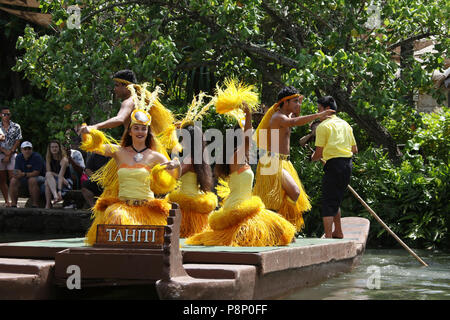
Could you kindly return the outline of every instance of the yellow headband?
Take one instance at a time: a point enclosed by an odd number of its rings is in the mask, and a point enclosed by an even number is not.
[[[148,126],[151,124],[151,118],[150,114],[146,111],[141,109],[136,109],[132,112],[131,117],[131,123],[130,125],[136,124]]]
[[[298,97],[301,95],[299,94],[294,94],[283,98],[278,102],[277,103],[278,106],[285,101],[289,100],[293,98]]]
[[[132,82],[122,79],[118,78],[113,78],[113,80],[127,85],[133,84]]]

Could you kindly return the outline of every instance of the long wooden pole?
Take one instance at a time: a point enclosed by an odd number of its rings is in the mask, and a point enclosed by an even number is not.
[[[370,207],[358,194],[349,184],[348,188],[351,192],[356,198],[364,207],[382,226],[386,231],[390,234],[414,257],[423,265],[427,267],[428,267],[428,264],[426,263],[411,249],[389,228],[384,222]],[[325,162],[322,158],[321,160],[324,165]],[[314,152],[314,151],[309,145],[310,150]]]
[[[427,267],[428,267],[428,264],[427,264],[411,249],[386,225],[383,221],[367,204],[356,192],[349,184],[348,188],[351,192],[357,199],[369,212],[382,226],[382,227],[390,233],[405,249],[423,265]]]

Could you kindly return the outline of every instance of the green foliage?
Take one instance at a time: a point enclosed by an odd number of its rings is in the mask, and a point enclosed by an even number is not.
[[[380,121],[393,117],[398,121],[406,107],[401,98],[413,88],[431,89],[429,72],[441,66],[448,42],[442,22],[449,14],[437,8],[444,2],[372,1],[381,8],[380,17],[383,22],[377,29],[368,30],[364,26],[370,16],[367,6],[359,1],[337,1],[304,3],[293,1],[203,1],[193,0],[162,3],[158,1],[135,1],[123,5],[114,1],[83,1],[81,29],[68,29],[65,23],[69,16],[65,8],[80,1],[70,0],[65,2],[51,1],[42,3],[43,10],[53,13],[53,19],[58,28],[55,34],[38,35],[29,27],[17,45],[26,52],[18,61],[15,70],[24,72],[34,85],[47,89],[47,97],[60,107],[68,105],[82,113],[89,120],[101,120],[110,115],[114,109],[110,102],[111,74],[120,69],[131,68],[137,73],[139,80],[161,85],[165,91],[167,104],[187,104],[198,90],[213,89],[215,79],[221,80],[226,76],[235,75],[251,83],[258,83],[262,73],[275,69],[282,70],[283,80],[298,87],[307,96],[313,96],[318,92],[336,84],[351,93],[350,97],[360,115],[369,115]],[[388,47],[393,43],[421,33],[432,33],[441,47],[438,54],[432,53],[425,57],[423,63],[413,62],[400,81],[396,77],[400,67],[391,59],[392,52]],[[296,62],[295,68],[278,59],[275,54]],[[284,24],[285,20],[293,23],[291,32]],[[192,79],[204,82],[197,87],[192,84]],[[256,52],[248,44],[253,44],[262,50]],[[186,95],[180,94],[185,87]]]
[[[437,163],[433,165],[425,165],[423,159],[419,154],[413,156],[408,154],[400,167],[394,167],[379,150],[368,150],[358,158],[355,168],[354,178],[352,182],[354,188],[367,202],[390,227],[393,231],[411,245],[423,247],[443,247],[448,244],[448,218],[449,206],[446,200],[449,190],[446,182],[449,171],[448,163]],[[381,227],[373,219],[372,238],[375,234],[381,244],[392,244],[393,242]]]
[[[50,123],[52,120],[53,107],[51,103],[46,101],[36,99],[35,97],[29,96],[25,96],[23,97],[12,101],[10,105],[12,109],[12,121],[16,122],[21,126],[23,141],[27,140],[32,142],[34,150],[44,155],[45,155],[47,144],[51,135],[49,130],[51,125],[56,125],[56,123]]]
[[[450,142],[448,138],[450,134],[450,110],[447,108],[443,108],[442,111],[428,114],[422,114],[421,117],[423,124],[422,126],[418,128],[414,135],[408,142],[407,148],[412,152],[417,151],[420,153],[426,162],[435,165],[442,163],[449,165]]]
[[[450,169],[448,162],[449,143],[447,138],[449,127],[449,110],[445,108],[441,113],[422,115],[423,121],[423,127],[418,128],[413,138],[409,140],[405,148],[405,155],[400,166],[394,166],[382,149],[370,148],[359,153],[356,157],[354,164],[351,185],[355,190],[391,229],[410,246],[430,248],[447,248],[450,243],[449,231],[450,221],[450,205],[448,201],[449,188],[448,179]],[[294,151],[294,164],[311,199],[313,209],[305,215],[306,227],[304,233],[309,236],[320,236],[323,232],[320,211],[321,179],[323,175],[321,164],[308,162],[305,150]],[[369,235],[369,245],[374,246],[396,246],[396,242],[348,191],[341,207],[343,216],[354,215],[365,217],[371,220],[371,231]]]

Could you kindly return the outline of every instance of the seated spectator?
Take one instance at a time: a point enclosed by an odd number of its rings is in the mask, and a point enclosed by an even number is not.
[[[44,184],[45,178],[44,179],[45,170],[44,161],[39,153],[33,151],[31,142],[26,141],[21,144],[21,153],[16,158],[14,174],[11,180],[9,189],[11,201],[11,207],[17,207],[17,203],[19,194],[29,193],[32,201],[32,207],[39,207],[40,189],[40,185]]]
[[[69,161],[66,154],[59,141],[53,140],[48,144],[46,156],[45,192],[46,204],[45,208],[51,208],[52,205],[62,201],[64,196],[67,191],[72,189],[73,183],[69,167]],[[52,201],[52,196],[53,198],[53,204]]]
[[[74,111],[71,116],[71,120],[73,123],[73,127],[65,131],[65,137],[71,147],[65,149],[69,160],[70,168],[72,175],[72,179],[74,183],[74,189],[81,189],[81,184],[80,179],[84,172],[85,167],[85,163],[86,153],[80,149],[81,139],[80,135],[81,123],[83,119],[82,114],[78,111]]]
[[[70,147],[66,149],[66,153],[69,161],[69,168],[71,176],[73,183],[73,190],[81,190],[81,179],[84,174],[85,166],[85,162],[82,154],[79,150],[75,149],[72,144]],[[69,199],[65,198],[64,204],[64,209],[76,209],[77,205],[75,199]]]
[[[84,197],[86,201],[91,208],[95,205],[95,197],[99,197],[102,194],[103,190],[97,183],[92,181],[89,179],[82,183],[82,187],[81,190]],[[93,153],[88,156],[85,172],[88,177],[89,177],[96,171],[106,164],[110,159],[110,157],[106,157],[98,154]]]
[[[66,150],[67,157],[69,162],[69,167],[73,183],[73,188],[76,189],[80,189],[80,179],[83,174],[85,168],[85,164],[84,159],[82,153],[78,150],[74,149],[71,145],[69,149],[68,147]]]

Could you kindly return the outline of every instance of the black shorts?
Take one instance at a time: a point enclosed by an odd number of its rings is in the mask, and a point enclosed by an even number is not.
[[[97,183],[90,180],[87,180],[82,183],[82,188],[85,188],[91,191],[94,195],[94,196],[100,196],[102,194],[103,190]]]
[[[352,170],[352,158],[334,158],[327,161],[324,167],[324,174],[322,182],[322,192],[321,215],[323,217],[335,216],[336,215],[341,204],[346,190],[349,184]]]

